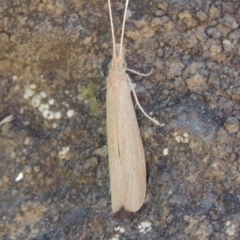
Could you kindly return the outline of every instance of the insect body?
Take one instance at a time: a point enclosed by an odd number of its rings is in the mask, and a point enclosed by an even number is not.
[[[107,94],[106,99],[107,121],[107,133],[108,151],[110,174],[110,186],[112,207],[113,213],[117,212],[123,207],[130,212],[134,212],[138,211],[144,202],[146,191],[146,167],[144,151],[139,129],[129,87],[129,83],[131,87],[138,105],[145,115],[157,124],[159,123],[147,115],[139,104],[130,79],[126,72],[127,69],[124,58],[123,39],[127,8],[129,0],[126,1],[121,38],[120,44],[115,43],[114,29],[113,26],[110,0],[108,0],[112,35],[113,45],[113,53],[110,70],[107,79]]]

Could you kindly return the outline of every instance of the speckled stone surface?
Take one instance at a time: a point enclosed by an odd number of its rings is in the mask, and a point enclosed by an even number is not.
[[[126,239],[211,240],[240,239],[240,59],[240,2],[236,0],[229,1],[181,0],[130,1],[125,34],[126,62],[130,68],[143,72],[154,71],[148,78],[130,74],[140,102],[146,111],[165,126],[155,126],[135,107],[145,150],[147,165],[147,192],[146,201],[139,212],[133,214],[122,210],[113,216],[111,209],[106,135],[105,90],[108,65],[111,60],[112,44],[107,1],[55,0],[1,0],[0,5],[0,240],[45,240]],[[124,1],[112,1],[117,40],[120,35]]]

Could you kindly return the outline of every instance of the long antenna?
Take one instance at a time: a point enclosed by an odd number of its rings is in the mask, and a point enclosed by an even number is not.
[[[125,26],[126,18],[127,10],[129,2],[129,0],[126,0],[126,2],[124,14],[123,23],[122,28],[121,39],[119,53],[120,55],[122,52],[123,45],[123,41]]]
[[[114,31],[113,21],[112,14],[111,5],[110,0],[108,0],[109,12],[110,19],[111,29],[112,35],[113,49],[113,54],[116,55],[116,45]]]

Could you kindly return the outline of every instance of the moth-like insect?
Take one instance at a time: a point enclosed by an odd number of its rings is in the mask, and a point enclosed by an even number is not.
[[[155,123],[158,124],[160,123],[146,114],[140,105],[130,79],[130,78],[126,72],[126,70],[139,74],[137,72],[127,68],[124,58],[123,40],[126,16],[129,0],[126,1],[122,29],[120,44],[115,44],[115,39],[110,0],[108,0],[113,46],[113,53],[110,70],[107,79],[107,88],[106,101],[108,156],[109,160],[110,178],[110,185],[112,208],[113,213],[118,212],[123,206],[127,211],[134,212],[138,211],[144,202],[146,191],[146,167],[144,151],[135,111],[130,92],[129,85],[130,85],[137,104],[143,113]],[[141,74],[140,75],[146,76],[150,74]]]

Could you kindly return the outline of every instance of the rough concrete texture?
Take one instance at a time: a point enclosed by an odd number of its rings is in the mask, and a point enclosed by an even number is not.
[[[146,155],[148,179],[146,201],[138,213],[129,213],[123,210],[114,215],[111,211],[106,135],[105,90],[108,65],[111,59],[112,47],[107,1],[55,0],[0,0],[0,218],[0,240],[28,240],[133,239],[166,239],[171,240],[240,239],[240,59],[240,0],[223,1],[205,0],[142,0],[130,1],[124,41],[128,66],[142,72],[154,71],[148,78],[129,74],[136,85],[137,95],[144,109],[166,126],[155,126],[136,108],[137,115]],[[124,1],[113,1],[112,5],[117,38],[119,40],[124,5]]]

